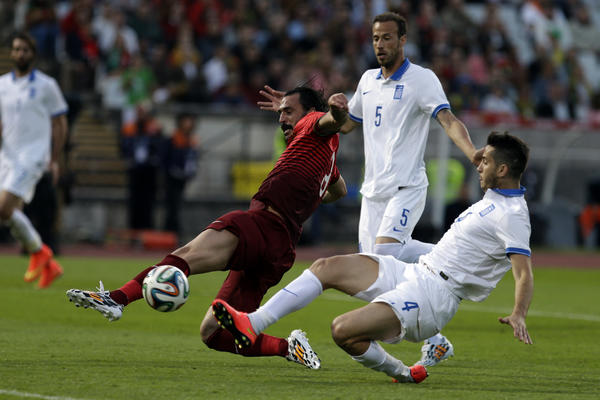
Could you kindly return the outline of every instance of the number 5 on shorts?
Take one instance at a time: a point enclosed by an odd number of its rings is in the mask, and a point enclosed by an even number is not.
[[[415,308],[419,308],[418,303],[414,302],[404,302],[404,307],[400,310],[407,311],[408,311]]]

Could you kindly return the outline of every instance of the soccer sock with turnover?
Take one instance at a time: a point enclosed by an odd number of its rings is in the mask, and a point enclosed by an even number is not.
[[[143,297],[142,288],[143,280],[149,272],[157,266],[164,265],[172,265],[178,268],[188,277],[190,273],[190,268],[186,261],[179,257],[172,254],[169,254],[161,261],[154,266],[149,267],[140,272],[131,280],[118,289],[110,292],[110,297],[116,302],[120,304],[126,305]]]
[[[368,349],[364,354],[357,356],[352,356],[352,359],[360,363],[367,368],[386,373],[387,375],[395,378],[402,382],[410,381],[410,369],[401,361],[391,356],[375,341],[371,341]]]
[[[261,307],[253,313],[247,314],[254,330],[258,334],[284,316],[300,309],[306,306],[322,293],[322,285],[318,278],[311,271],[307,269],[297,278],[291,282],[284,288],[279,291]]]

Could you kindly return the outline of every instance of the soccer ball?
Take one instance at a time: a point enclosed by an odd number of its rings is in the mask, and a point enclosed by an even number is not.
[[[190,291],[188,279],[182,271],[176,267],[168,265],[162,265],[155,268],[148,273],[143,281],[142,293],[147,303],[156,310],[163,312],[170,312],[179,309],[187,300]]]

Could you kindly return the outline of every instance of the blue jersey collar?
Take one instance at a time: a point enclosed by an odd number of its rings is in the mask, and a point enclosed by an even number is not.
[[[35,80],[35,74],[36,70],[37,69],[33,68],[30,73],[29,76],[29,81],[32,82]],[[14,82],[17,78],[16,74],[14,70],[11,70],[12,78]]]
[[[526,188],[524,186],[520,186],[520,188],[518,189],[500,189],[496,188],[490,189],[493,191],[501,195],[508,197],[517,197],[522,196],[526,193]]]
[[[400,79],[409,67],[410,66],[410,62],[408,58],[405,58],[404,62],[401,65],[389,78],[396,81],[400,80]],[[383,78],[381,67],[375,79],[379,79]]]

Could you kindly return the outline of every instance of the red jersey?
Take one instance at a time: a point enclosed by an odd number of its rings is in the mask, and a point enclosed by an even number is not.
[[[272,170],[252,198],[272,207],[284,217],[295,242],[299,238],[302,224],[314,211],[320,203],[330,183],[336,182],[341,174],[335,165],[337,151],[339,146],[339,133],[325,136],[320,136],[315,133],[315,127],[323,112],[311,112],[302,118],[294,127],[292,139]]]

